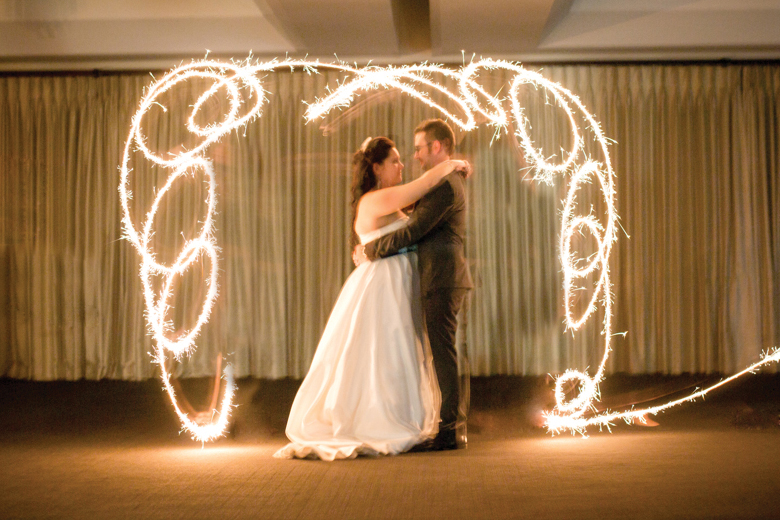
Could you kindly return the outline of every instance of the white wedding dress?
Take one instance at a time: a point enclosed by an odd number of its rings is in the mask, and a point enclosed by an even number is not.
[[[422,317],[416,253],[404,253],[362,264],[354,270],[345,283],[327,323],[308,372],[294,400],[285,432],[292,442],[273,455],[278,458],[318,458],[329,461],[355,457],[360,454],[376,455],[400,453],[437,434],[441,398]],[[405,226],[408,219],[401,219],[359,238],[363,244]]]

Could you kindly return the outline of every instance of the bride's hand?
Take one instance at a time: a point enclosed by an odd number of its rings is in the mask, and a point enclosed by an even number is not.
[[[453,171],[457,171],[460,174],[466,179],[472,175],[473,171],[471,164],[467,161],[463,160],[454,160],[450,162],[456,163]]]
[[[432,187],[440,182],[443,178],[452,173],[457,171],[466,177],[470,176],[471,167],[467,161],[461,160],[454,160],[450,159],[441,163],[427,171],[423,177],[428,177],[431,183],[430,187]]]

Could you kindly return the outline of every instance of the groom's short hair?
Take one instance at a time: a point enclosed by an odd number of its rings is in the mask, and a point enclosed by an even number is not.
[[[424,121],[417,126],[413,134],[424,132],[428,141],[438,140],[444,147],[448,155],[454,154],[454,145],[455,141],[453,129],[444,121],[440,119],[430,119]]]

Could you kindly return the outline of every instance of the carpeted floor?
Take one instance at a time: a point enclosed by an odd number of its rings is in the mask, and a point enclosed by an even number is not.
[[[299,382],[242,380],[235,425],[229,436],[203,448],[178,431],[178,423],[157,381],[137,383],[109,381],[35,383],[0,379],[1,424],[0,439],[0,518],[299,518],[303,519],[444,518],[569,518],[696,519],[779,518],[780,466],[780,375],[750,376],[702,402],[682,406],[658,417],[659,427],[616,425],[612,433],[592,431],[589,438],[568,435],[552,437],[534,426],[538,412],[550,399],[542,378],[479,378],[473,380],[469,448],[452,452],[411,454],[335,462],[273,460],[271,454],[285,443],[283,431],[286,414]],[[713,378],[679,377],[675,378],[610,376],[602,389],[610,407],[644,402],[659,395],[675,396]],[[184,387],[194,400],[206,393],[207,381],[184,381]]]

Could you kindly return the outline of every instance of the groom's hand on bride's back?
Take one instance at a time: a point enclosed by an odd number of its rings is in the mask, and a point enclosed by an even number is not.
[[[369,260],[368,259],[365,254],[364,246],[361,244],[357,244],[354,249],[352,254],[352,258],[353,262],[356,267],[364,262]]]

